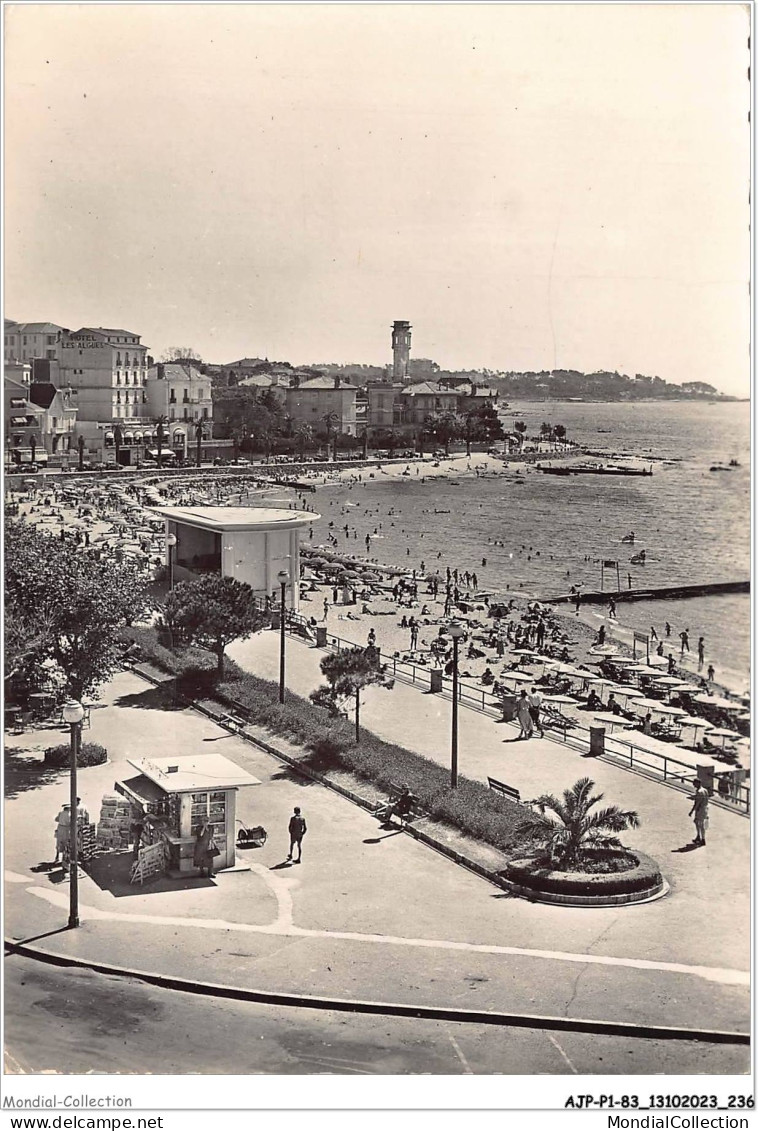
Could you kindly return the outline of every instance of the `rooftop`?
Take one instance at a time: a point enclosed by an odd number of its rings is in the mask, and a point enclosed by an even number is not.
[[[307,525],[322,516],[311,512],[259,507],[157,507],[152,509],[169,520],[220,532],[224,531],[266,529],[276,528],[285,529]]]
[[[219,790],[260,784],[259,780],[222,755],[214,753],[136,760],[129,759],[129,764],[166,793],[180,793],[194,791]],[[168,767],[177,767],[173,771]]]
[[[65,328],[50,322],[28,322],[24,323],[14,323],[10,328],[17,333],[53,333],[64,330]]]
[[[110,328],[86,326],[76,331],[72,336],[88,333],[93,333],[108,336],[124,336],[137,339],[138,342],[140,336],[133,331],[117,328]]]

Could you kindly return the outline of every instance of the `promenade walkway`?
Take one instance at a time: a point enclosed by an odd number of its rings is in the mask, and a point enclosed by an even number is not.
[[[554,908],[515,900],[403,834],[382,832],[372,816],[321,786],[303,781],[270,755],[222,729],[193,710],[174,708],[170,696],[125,672],[107,684],[85,738],[108,746],[110,763],[80,772],[81,802],[96,814],[101,798],[128,769],[126,758],[218,750],[250,770],[263,784],[240,794],[239,816],[246,823],[263,823],[271,835],[264,849],[247,853],[251,871],[125,890],[84,875],[80,885],[82,927],[66,932],[68,885],[53,881],[38,865],[52,859],[54,817],[66,795],[67,774],[42,772],[43,747],[65,740],[63,731],[36,731],[12,738],[5,820],[5,934],[17,940],[37,938],[37,945],[57,953],[180,977],[274,991],[566,1016],[745,1030],[749,1022],[746,951],[741,944],[742,904],[720,898],[731,877],[693,883],[688,898],[670,898],[646,907],[597,909]],[[286,822],[295,804],[302,805],[309,827],[302,866],[286,866]],[[298,686],[312,679],[319,653],[291,646],[290,678]],[[244,646],[258,671],[271,661],[276,634],[264,634]],[[623,1059],[602,1062],[605,1042],[597,1041],[579,1071],[623,1071]],[[657,1070],[683,1070],[682,1052],[669,1043],[649,1063]],[[716,1053],[722,1071],[746,1071],[747,1049],[722,1049]],[[424,699],[390,700],[380,706],[387,716],[424,703]],[[692,868],[703,873],[706,852],[689,856]],[[567,1071],[557,1052],[548,1071]],[[411,738],[422,733],[415,719]]]
[[[602,936],[606,953],[627,948],[632,930],[636,954],[657,959],[715,963],[747,970],[749,966],[750,885],[750,823],[740,815],[711,806],[708,847],[684,852],[694,834],[686,794],[601,760],[589,758],[548,738],[517,742],[518,727],[495,720],[462,706],[459,715],[459,767],[461,774],[485,782],[489,774],[517,788],[525,799],[547,792],[559,794],[582,776],[591,776],[609,803],[639,811],[642,826],[624,835],[624,841],[657,859],[671,887],[670,897],[656,903],[610,914]],[[397,681],[392,691],[369,689],[362,696],[361,724],[387,741],[399,743],[444,765],[450,765],[450,702]],[[269,631],[230,646],[229,653],[241,666],[267,679],[278,679],[278,634]],[[323,682],[318,663],[325,652],[289,637],[287,643],[287,686],[303,697]]]

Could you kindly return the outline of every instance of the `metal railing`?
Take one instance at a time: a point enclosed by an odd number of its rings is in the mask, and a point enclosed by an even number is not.
[[[664,752],[658,753],[616,736],[605,734],[602,754],[596,755],[615,765],[674,786],[690,787],[703,769]],[[591,729],[580,722],[551,709],[543,703],[541,718],[543,728],[567,746],[587,754],[591,747]],[[439,694],[452,700],[452,678],[442,674],[440,690],[432,691],[432,668],[394,656],[385,661],[395,678],[430,693]],[[502,718],[503,699],[489,690],[458,680],[459,702],[491,717]],[[750,786],[729,779],[730,768],[714,770],[714,778],[722,778],[729,782],[729,792],[714,790],[711,801],[748,816],[750,812]],[[305,617],[288,609],[287,628],[314,639],[315,633]],[[337,651],[357,648],[361,645],[326,631],[326,647]]]

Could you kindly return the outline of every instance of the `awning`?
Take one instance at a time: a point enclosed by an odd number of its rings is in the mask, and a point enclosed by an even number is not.
[[[134,434],[130,431],[125,431],[122,437],[124,441],[129,441],[131,442],[134,438]]]
[[[174,441],[179,440],[184,440],[186,437],[186,432],[182,428],[173,432],[173,437]]]
[[[27,424],[27,416],[11,416],[11,425],[15,427],[25,427]]]
[[[175,453],[167,448],[163,448],[161,452],[161,458],[175,458]],[[151,457],[157,458],[159,454],[158,449],[150,449],[148,453]]]
[[[166,793],[156,784],[143,774],[139,774],[131,778],[114,783],[117,792],[141,805],[150,805],[166,799]]]
[[[113,432],[109,431],[105,433],[104,438],[106,442],[114,442],[115,438]]]
[[[143,439],[143,435],[142,432],[135,432],[134,435],[134,442],[137,443],[141,443]]]

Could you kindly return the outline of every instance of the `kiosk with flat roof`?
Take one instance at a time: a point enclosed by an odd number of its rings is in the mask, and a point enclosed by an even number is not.
[[[290,609],[297,611],[299,606],[299,543],[301,531],[321,516],[312,512],[259,507],[160,507],[152,508],[166,520],[166,535],[175,535],[176,543],[167,544],[167,565],[172,566],[174,581],[194,580],[206,573],[217,573],[249,584],[260,598],[279,596],[278,574],[282,571],[288,574],[285,598]]]
[[[196,873],[192,858],[197,834],[207,820],[213,825],[214,840],[221,853],[215,860],[214,871],[235,868],[236,791],[241,788],[260,784],[259,780],[220,754],[210,753],[164,758],[129,760],[129,764],[137,771],[135,775],[115,783],[116,791],[130,800],[142,824],[141,840],[144,850],[162,844],[165,849],[166,871],[177,873]]]

